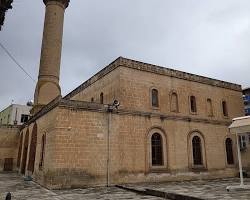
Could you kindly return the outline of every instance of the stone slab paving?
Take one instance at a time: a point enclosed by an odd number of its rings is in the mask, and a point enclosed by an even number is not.
[[[27,182],[22,179],[24,178],[14,173],[0,173],[0,200],[5,200],[7,192],[11,192],[12,196],[12,200],[82,200],[80,199],[89,200],[96,200],[100,199],[105,200],[126,200],[124,199],[139,200],[143,199],[150,200],[160,200],[163,198],[159,198],[150,196],[146,196],[140,195],[113,187],[110,188],[102,187],[83,189],[61,190],[56,190],[50,191],[31,181]]]
[[[156,183],[138,184],[132,184],[124,185],[130,188],[132,188],[140,190],[151,189],[165,192],[170,193],[174,193],[196,197],[203,199],[214,200],[250,200],[250,190],[240,191],[236,191],[236,190],[228,192],[226,191],[226,187],[230,185],[239,185],[239,181],[241,181],[237,178],[231,178],[233,179],[207,180],[192,181],[180,182]],[[249,179],[244,179],[246,184],[250,185],[250,179],[248,178]]]

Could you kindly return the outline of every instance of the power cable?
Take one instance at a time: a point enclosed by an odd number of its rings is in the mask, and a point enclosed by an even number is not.
[[[29,78],[35,83],[36,83],[36,80],[23,68],[25,67],[22,67],[14,57],[7,49],[8,48],[4,48],[6,47],[0,42],[0,45],[2,48],[6,53],[14,62]]]

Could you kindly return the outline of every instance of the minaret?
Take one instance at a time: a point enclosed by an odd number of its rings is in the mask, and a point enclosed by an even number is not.
[[[68,7],[70,0],[42,0],[46,6],[46,11],[45,16],[43,36],[41,52],[39,73],[38,80],[34,96],[34,106],[32,110],[32,114],[34,114],[40,110],[43,106],[47,104],[58,96],[61,95],[61,91],[59,83],[60,67],[61,58],[62,42],[63,31],[64,15],[64,10]]]

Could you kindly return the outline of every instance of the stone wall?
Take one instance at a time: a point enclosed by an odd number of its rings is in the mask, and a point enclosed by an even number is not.
[[[103,93],[103,103],[108,104],[112,104],[114,99],[119,99],[120,95],[120,72],[119,68],[116,68],[116,69],[112,71],[105,76],[100,78],[99,80],[94,82],[88,87],[87,87],[83,90],[71,98],[71,100],[86,101],[91,102],[93,98],[93,102],[100,103],[100,94]]]
[[[119,58],[66,96],[62,100],[60,96],[51,102],[33,117],[22,130],[23,134],[28,135],[27,158],[25,168],[25,174],[33,174],[29,169],[30,142],[34,131],[34,126],[37,126],[37,137],[36,154],[33,177],[39,183],[49,188],[64,188],[111,184],[135,182],[149,182],[211,178],[230,177],[236,175],[237,163],[235,149],[235,138],[227,131],[233,117],[242,116],[244,112],[241,91],[241,87],[238,85],[164,68]],[[151,138],[154,133],[160,134],[162,141],[163,163],[160,167],[152,164]],[[193,136],[199,136],[201,141],[202,163],[199,167],[193,165],[192,140]],[[225,142],[228,137],[232,138],[234,164],[227,164]],[[152,107],[151,89],[158,89],[159,107]],[[108,112],[108,105],[115,99],[120,100],[120,107],[112,113]],[[177,95],[178,101],[178,109],[173,112],[171,108],[171,95],[174,91]],[[189,99],[192,95],[196,97],[197,112],[191,112]],[[223,116],[222,101],[227,101],[228,116]],[[207,101],[208,97],[212,102],[212,115],[209,115]],[[46,136],[44,155],[41,151],[43,136]],[[100,93],[104,94],[104,104],[100,104]],[[40,165],[42,154],[44,158],[43,166]]]
[[[93,98],[95,102],[100,102],[100,94],[104,93],[104,103],[109,104],[115,99],[120,100],[120,108],[146,112],[153,112],[167,114],[172,114],[180,116],[190,116],[200,118],[205,118],[211,120],[223,120],[227,121],[235,117],[244,116],[244,108],[241,87],[238,85],[199,76],[146,64],[126,59],[120,58],[105,69],[106,76],[95,75],[71,93],[64,98],[67,99],[82,101],[89,101]],[[157,89],[159,94],[159,107],[152,107],[151,90],[153,89]],[[178,100],[178,112],[171,112],[171,95],[173,92],[177,94]],[[190,110],[190,103],[189,99],[191,95],[196,96],[197,112],[193,113]],[[228,110],[228,116],[224,118],[222,108],[222,101],[226,101]],[[207,101],[207,99],[211,99],[212,105],[212,115],[209,115]]]
[[[231,177],[236,174],[236,160],[234,165],[228,165],[226,161],[225,144],[225,139],[230,136],[226,125],[200,122],[195,122],[178,119],[164,119],[159,115],[152,114],[143,116],[138,114],[119,111],[112,114],[109,122],[109,114],[105,108],[94,111],[79,107],[60,105],[57,109],[57,120],[53,133],[48,133],[48,137],[51,134],[49,143],[53,144],[53,155],[46,159],[45,166],[43,173],[44,178],[42,184],[50,188],[60,188],[79,187],[93,185],[107,185],[107,162],[108,156],[107,145],[108,129],[110,136],[110,184],[126,183],[131,182],[142,182],[184,180],[190,180],[202,178],[210,178]],[[150,152],[151,144],[150,135],[154,132],[161,132],[164,136],[164,156],[165,162],[164,167],[160,168],[153,168],[150,163]],[[192,165],[190,147],[191,149],[190,136],[194,132],[199,134],[204,140],[203,152],[204,160],[204,168],[196,170]],[[234,153],[234,159],[236,159],[235,151]],[[235,147],[235,141],[232,137],[234,144]]]
[[[120,72],[120,88],[121,92],[119,98],[121,105],[121,107],[133,110],[147,111],[152,112],[173,114],[180,115],[187,115],[200,118],[205,118],[214,120],[226,120],[245,115],[244,114],[244,109],[241,91],[232,90],[201,83],[176,78],[133,69],[125,67],[121,67]],[[172,91],[176,93],[178,97],[178,112],[175,113],[171,112],[170,101],[171,103],[171,95]],[[152,107],[151,100],[151,89],[157,89],[159,97],[159,107],[157,108]],[[189,97],[193,95],[196,97],[197,112],[193,114],[190,110],[190,104]],[[213,116],[208,116],[207,103],[207,98],[210,98],[212,102],[213,112]],[[227,102],[228,113],[228,117],[223,117],[222,106],[222,102],[223,100]]]
[[[0,128],[0,167],[0,171],[3,171],[6,160],[7,159],[13,159],[13,170],[17,170],[17,155],[18,149],[19,131],[19,127],[15,126],[7,126],[1,125]]]

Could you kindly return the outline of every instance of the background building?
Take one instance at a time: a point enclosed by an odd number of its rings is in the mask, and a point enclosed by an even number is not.
[[[15,104],[12,104],[0,112],[0,124],[3,125],[21,125],[29,120],[31,106]]]
[[[250,115],[250,88],[247,88],[243,89],[243,97],[245,108],[245,115],[248,116]]]

